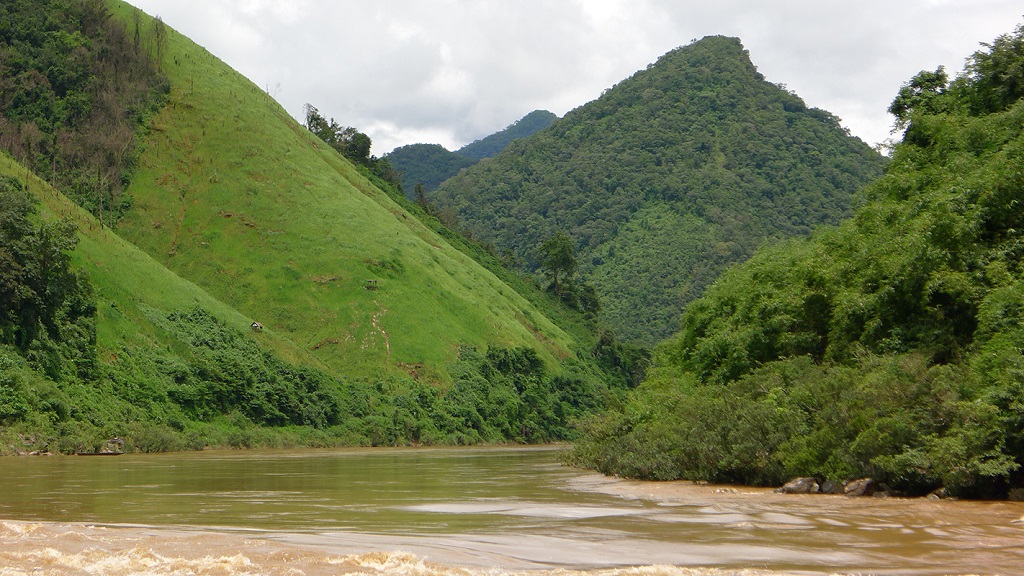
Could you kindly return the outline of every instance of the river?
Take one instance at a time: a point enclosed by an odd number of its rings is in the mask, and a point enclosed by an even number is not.
[[[227,451],[107,457],[0,458],[0,576],[31,574],[288,574],[292,575],[371,574],[491,575],[520,573],[673,575],[678,574],[1024,574],[1024,503],[972,502],[779,495],[763,489],[625,481],[559,465],[557,450],[548,448],[278,450],[274,451]]]

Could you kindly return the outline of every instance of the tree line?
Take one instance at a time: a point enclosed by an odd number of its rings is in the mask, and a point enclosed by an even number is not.
[[[366,168],[371,173],[385,182],[401,191],[402,187],[401,177],[392,167],[388,160],[371,155],[372,141],[368,135],[350,126],[342,126],[333,118],[328,120],[322,116],[317,108],[307,103],[304,107],[305,124],[308,130],[329,146],[358,166]]]

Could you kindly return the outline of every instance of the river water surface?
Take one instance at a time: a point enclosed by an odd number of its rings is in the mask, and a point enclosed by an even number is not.
[[[970,502],[781,495],[757,489],[625,481],[559,465],[558,450],[517,448],[483,449],[408,449],[210,452],[106,457],[7,458],[0,460],[0,576],[31,574],[428,574],[489,575],[530,571],[601,574],[731,574],[740,573],[1024,574],[1024,503]]]

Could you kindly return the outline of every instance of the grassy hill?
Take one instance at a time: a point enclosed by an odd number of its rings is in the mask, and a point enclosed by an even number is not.
[[[572,111],[543,132],[515,142],[498,155],[451,178],[427,198],[440,209],[454,210],[461,225],[477,238],[494,244],[500,252],[511,251],[531,271],[538,269],[538,246],[561,230],[574,240],[581,276],[595,288],[602,305],[601,318],[626,340],[651,344],[675,332],[683,306],[702,292],[728,265],[749,257],[763,240],[807,233],[818,223],[837,222],[849,213],[853,192],[881,173],[885,159],[841,128],[836,118],[825,111],[808,108],[800,98],[761,77],[737,38],[710,37],[668,53],[652,65],[606,91],[600,98]]]
[[[125,54],[159,54],[158,86],[170,86],[162,108],[118,108],[139,121],[138,156],[125,152],[117,180],[129,189],[98,187],[107,196],[81,207],[47,182],[63,185],[61,163],[69,163],[71,175],[90,173],[75,155],[51,156],[33,140],[14,142],[13,150],[32,162],[29,167],[0,152],[0,258],[5,264],[0,279],[0,454],[33,450],[90,451],[111,447],[110,438],[123,437],[125,450],[153,451],[230,446],[509,442],[538,442],[568,438],[568,421],[607,403],[616,384],[598,369],[589,351],[596,339],[582,325],[502,268],[485,251],[455,235],[400,196],[381,190],[364,168],[354,166],[295,122],[271,98],[198,46],[125,4],[111,1],[102,32],[127,37],[135,24],[139,42],[120,45]],[[22,3],[5,16],[28,38],[62,38],[79,20],[17,19],[63,5]],[[20,98],[21,107],[0,108],[0,120],[27,135],[33,101]],[[124,95],[94,100],[86,92],[81,103],[130,132],[129,123],[102,106]],[[85,87],[117,85],[89,80],[110,70],[101,56],[81,77]],[[96,215],[115,220],[108,201],[116,196],[123,211],[116,227],[104,226]],[[79,137],[71,117],[53,120],[53,127]],[[545,312],[557,313],[571,334],[556,326]],[[104,16],[102,6],[91,6],[84,17]],[[615,362],[616,348],[609,343],[601,354]],[[44,179],[32,171],[40,165],[54,168]],[[265,326],[260,332],[249,330],[254,319]],[[40,73],[29,60],[28,76]],[[94,139],[103,132],[87,126]]]
[[[117,232],[178,274],[296,343],[338,373],[356,375],[417,372],[445,381],[443,366],[454,361],[460,346],[532,346],[551,364],[572,354],[573,341],[514,291],[403,210],[350,164],[304,129],[259,88],[181,35],[169,30],[163,54],[163,70],[172,83],[168,104],[153,121],[131,188],[134,206],[119,225]],[[128,18],[129,7],[121,5],[121,18]]]

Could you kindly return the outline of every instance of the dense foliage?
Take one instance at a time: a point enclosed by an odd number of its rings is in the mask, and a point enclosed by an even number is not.
[[[40,222],[37,213],[37,200],[25,190],[19,182],[9,177],[0,177],[0,346],[9,346],[23,356],[33,368],[52,380],[65,381],[91,377],[95,372],[95,306],[91,287],[83,272],[75,271],[70,263],[69,253],[77,243],[76,228],[69,221]],[[15,411],[11,400],[0,398],[0,424]],[[8,393],[7,387],[0,382],[0,397]]]
[[[160,51],[165,29],[160,22],[144,30],[138,17],[131,32],[110,14],[103,0],[11,0],[0,3],[0,146],[106,223],[115,222],[132,203],[124,191],[137,162],[135,135],[149,115],[162,104],[168,85],[152,55]]]
[[[869,474],[913,493],[943,486],[962,495],[996,495],[1020,483],[1024,450],[1024,205],[1020,201],[1024,180],[1024,26],[970,57],[965,73],[950,83],[942,70],[920,73],[902,89],[890,109],[905,132],[886,175],[864,192],[864,205],[840,227],[821,230],[810,239],[777,243],[726,274],[684,313],[681,332],[662,348],[653,377],[620,409],[588,423],[587,440],[577,446],[577,458],[606,472],[651,478],[687,478],[769,484],[804,475],[839,481]]]
[[[473,165],[478,161],[449,151],[439,144],[411,144],[396,148],[385,156],[385,157],[400,174],[403,188],[409,198],[414,199],[414,190],[418,184],[428,191],[436,189],[443,181],[455,175],[462,169]]]
[[[518,121],[504,129],[467,145],[452,153],[439,144],[412,144],[396,148],[384,156],[401,175],[402,185],[409,199],[415,199],[414,193],[415,187],[421,184],[426,192],[435,190],[442,182],[455,175],[462,169],[473,165],[483,159],[496,155],[509,145],[513,140],[529,136],[551,125],[558,118],[552,112],[538,110],[530,113]]]
[[[97,373],[54,378],[35,367],[34,357],[13,347],[0,347],[0,438],[20,450],[48,449],[66,452],[99,450],[112,437],[124,437],[126,450],[139,451],[200,449],[209,444],[242,447],[289,444],[346,445],[469,444],[483,442],[544,442],[570,439],[570,421],[606,405],[613,392],[593,376],[572,367],[558,375],[549,373],[533,349],[493,347],[481,352],[466,347],[452,370],[454,381],[448,390],[410,378],[347,381],[332,377],[320,370],[291,364],[260,348],[254,340],[230,329],[204,309],[165,314],[154,311],[151,318],[173,336],[173,347],[126,347],[116,352],[116,362],[99,364]]]
[[[837,118],[819,109],[808,109],[800,98],[762,78],[737,39],[711,37],[674,51],[532,137],[514,142],[499,155],[464,171],[427,196],[440,209],[453,208],[460,223],[476,237],[515,254],[531,272],[537,270],[536,247],[561,229],[575,241],[581,272],[596,289],[602,304],[602,319],[627,340],[651,344],[675,332],[683,305],[698,295],[728,264],[747,258],[765,238],[808,233],[817,223],[836,222],[850,213],[852,193],[881,173],[884,159],[840,127]]]

